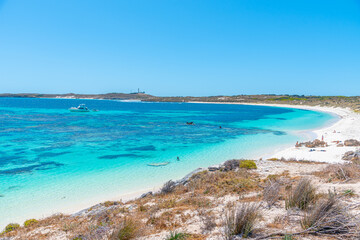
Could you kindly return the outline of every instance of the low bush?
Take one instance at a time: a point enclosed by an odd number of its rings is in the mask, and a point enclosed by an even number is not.
[[[223,170],[226,171],[231,171],[236,169],[239,168],[240,161],[238,160],[232,159],[234,160],[229,160],[224,163],[223,166]]]
[[[316,195],[316,190],[309,179],[305,178],[302,178],[298,183],[294,189],[290,192],[288,197],[285,202],[286,209],[296,207],[302,210],[307,209],[309,205],[315,201]]]
[[[5,228],[3,233],[7,233],[15,230],[20,227],[20,225],[16,223],[11,223],[9,224],[5,227]]]
[[[250,237],[253,232],[254,227],[257,222],[260,218],[260,214],[259,205],[255,203],[244,203],[236,208],[230,208],[226,216],[224,224],[225,224],[224,229],[224,234],[225,239],[232,239],[232,237],[238,235],[244,238]]]
[[[26,220],[24,223],[24,227],[28,227],[37,223],[38,223],[38,220],[34,219],[28,219],[30,220]]]
[[[257,169],[257,165],[256,165],[255,161],[251,160],[240,160],[239,168],[240,166],[240,168],[251,169]]]

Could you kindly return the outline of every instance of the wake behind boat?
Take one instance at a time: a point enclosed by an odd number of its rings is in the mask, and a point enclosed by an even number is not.
[[[72,107],[68,110],[71,112],[90,112],[90,110],[84,105],[86,104],[81,104],[77,107]]]

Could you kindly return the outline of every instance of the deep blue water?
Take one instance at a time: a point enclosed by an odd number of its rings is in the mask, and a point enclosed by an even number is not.
[[[300,131],[319,127],[335,119],[330,115],[325,113],[285,108],[222,104],[168,103],[147,103],[98,100],[50,99],[0,98],[0,226],[13,221],[21,221],[25,218],[46,216],[57,211],[73,210],[127,193],[158,186],[166,180],[179,178],[194,169],[222,162],[231,158],[251,157],[290,142],[296,142],[300,137],[296,133]],[[85,113],[71,113],[67,109],[84,102],[88,107],[100,111]],[[146,164],[170,162],[167,166],[160,167],[151,167]],[[194,121],[193,127],[185,124],[190,121]]]

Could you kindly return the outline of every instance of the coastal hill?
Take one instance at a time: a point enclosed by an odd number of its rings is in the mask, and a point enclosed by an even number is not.
[[[266,95],[245,95],[223,96],[194,97],[189,96],[187,97],[150,97],[144,100],[146,101],[163,102],[215,102],[222,103],[220,102],[233,103],[244,103],[267,104],[288,104],[295,105],[318,106],[325,106],[344,107],[348,107],[355,110],[360,110],[360,96],[353,96],[349,97],[345,96],[316,96],[294,95],[274,95],[268,94]]]
[[[22,93],[10,94],[12,93],[6,93],[0,94],[0,97],[34,98],[57,98],[80,99],[96,99],[119,100],[137,100],[151,102],[186,102],[231,103],[243,103],[266,104],[286,104],[297,105],[314,106],[351,108],[356,111],[360,111],[360,96],[353,96],[349,97],[345,96],[316,96],[294,95],[275,95],[271,94],[255,95],[245,95],[223,96],[194,97],[190,96],[182,97],[181,96],[175,97],[162,97],[146,94],[142,92],[135,93],[117,93],[95,94],[76,94],[74,93],[58,94]]]
[[[132,93],[128,94],[124,93],[117,93],[95,94],[77,94],[73,93],[59,94],[50,94],[28,93],[19,93],[15,94],[7,93],[2,93],[4,94],[0,94],[0,97],[4,97],[25,98],[56,98],[77,99],[97,99],[118,100],[143,100],[148,99],[153,97],[153,96],[143,93]]]
[[[258,95],[244,95],[224,96],[226,95],[216,96],[199,97],[187,96],[166,97],[154,96],[140,92],[131,94],[123,93],[91,94],[77,94],[73,93],[61,94],[50,94],[28,93],[22,93],[14,94],[8,93],[0,94],[0,97],[36,98],[57,98],[80,99],[96,99],[119,100],[137,100],[153,102],[200,102],[233,103],[243,103],[266,104],[282,104],[301,105],[312,106],[347,107],[357,111],[360,111],[360,96],[316,96],[294,95],[274,95],[270,94]]]

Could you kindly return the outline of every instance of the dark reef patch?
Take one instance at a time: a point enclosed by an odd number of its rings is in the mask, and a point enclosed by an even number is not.
[[[280,131],[274,131],[273,134],[276,135],[280,135],[278,136],[285,135],[286,135],[286,132]]]
[[[156,151],[156,147],[152,145],[146,145],[148,146],[136,147],[128,148],[125,150],[130,151]]]
[[[108,155],[100,156],[97,158],[102,159],[114,159],[127,157],[134,158],[143,158],[144,156],[145,155],[131,154],[119,154],[115,155]]]
[[[14,168],[5,170],[0,170],[0,175],[13,175],[26,173],[30,173],[37,170],[48,170],[63,166],[64,164],[59,163],[52,161],[48,162],[44,162],[25,167]]]
[[[5,190],[8,191],[15,191],[21,188],[20,186],[16,185],[12,186],[10,186]]]
[[[62,155],[72,153],[68,151],[64,151],[64,152],[55,153],[51,152],[47,152],[39,154],[38,157],[39,158],[50,157],[54,157]]]

